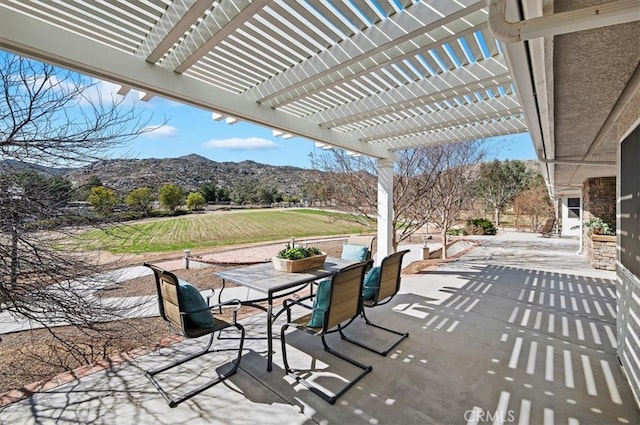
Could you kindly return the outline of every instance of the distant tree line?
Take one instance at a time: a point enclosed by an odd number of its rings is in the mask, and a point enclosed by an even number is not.
[[[114,216],[121,208],[126,210],[125,218],[134,218],[139,215],[147,217],[153,214],[153,203],[157,202],[161,208],[172,214],[178,213],[183,208],[189,211],[200,211],[208,204],[269,205],[276,203],[299,203],[306,195],[285,195],[266,183],[254,180],[236,184],[232,188],[222,187],[209,183],[202,185],[197,191],[188,192],[177,184],[165,184],[155,191],[148,187],[140,187],[123,194],[107,186],[95,175],[90,176],[84,184],[75,188],[70,180],[61,176],[49,176],[37,171],[16,171],[13,179],[25,188],[39,188],[38,192],[43,193],[43,202],[50,198],[51,207],[63,211],[69,205],[78,206],[85,202],[91,206],[95,217],[105,219]]]

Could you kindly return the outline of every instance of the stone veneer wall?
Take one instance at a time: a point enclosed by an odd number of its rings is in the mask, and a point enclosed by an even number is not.
[[[600,177],[586,180],[583,184],[583,221],[585,222],[594,217],[599,217],[611,225],[615,226],[616,222],[616,177]],[[617,257],[615,237],[612,241],[603,241],[601,240],[593,241],[589,233],[589,229],[585,227],[583,238],[583,251],[594,268],[610,270],[616,270],[616,255]]]
[[[594,217],[599,217],[611,224],[615,225],[616,221],[616,177],[602,177],[598,178],[593,178],[586,180],[583,184],[583,208],[584,214],[583,219],[585,222]]]
[[[597,235],[592,235],[586,237],[585,244],[585,253],[591,265],[597,269],[609,270],[616,271],[617,252],[617,242],[615,236]]]

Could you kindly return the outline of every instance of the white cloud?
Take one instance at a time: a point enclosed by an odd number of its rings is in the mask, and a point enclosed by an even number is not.
[[[213,139],[203,144],[204,147],[214,149],[246,150],[258,150],[277,149],[280,145],[270,140],[257,137],[250,137],[248,138],[239,138],[217,139]]]
[[[84,91],[82,95],[81,104],[89,104],[110,103],[114,101],[118,102],[121,101],[123,96],[117,93],[120,89],[119,85],[110,82],[98,80],[93,80],[94,85],[87,90]],[[124,98],[123,104],[132,105],[139,103],[139,92],[133,88]]]
[[[168,138],[173,137],[177,135],[177,128],[169,125],[154,126],[152,125],[144,128],[145,133],[144,134],[145,137],[154,139],[163,138]]]

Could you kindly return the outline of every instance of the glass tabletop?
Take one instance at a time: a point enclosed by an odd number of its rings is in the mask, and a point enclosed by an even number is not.
[[[275,292],[289,288],[312,281],[328,277],[342,268],[354,263],[353,261],[330,257],[329,256],[321,267],[314,268],[294,273],[276,270],[271,262],[258,264],[230,269],[213,273],[218,277],[261,292],[266,294]]]

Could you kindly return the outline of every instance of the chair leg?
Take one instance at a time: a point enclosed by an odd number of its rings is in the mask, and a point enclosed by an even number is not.
[[[321,337],[324,350],[354,365],[363,370],[359,375],[350,381],[336,393],[332,395],[321,390],[317,386],[306,380],[296,371],[290,368],[287,360],[286,349],[285,332],[289,325],[285,324],[281,329],[281,340],[283,360],[286,373],[296,379],[296,381],[302,384],[312,392],[317,395],[330,404],[334,404],[340,397],[367,374],[373,370],[372,366],[363,364],[341,353],[336,351],[327,345],[324,334]]]
[[[400,342],[409,336],[409,332],[402,332],[381,326],[370,321],[367,317],[364,310],[363,310],[361,314],[364,319],[366,324],[386,331],[394,334],[400,336],[400,337],[393,341],[391,345],[386,348],[381,350],[349,337],[343,333],[343,329],[339,327],[339,332],[342,339],[357,345],[368,350],[376,353],[383,356],[387,356],[389,352],[395,348]]]
[[[209,351],[213,341],[215,333],[211,333],[208,343],[204,350],[180,359],[168,365],[155,369],[146,372],[145,375],[168,403],[169,407],[174,408],[184,401],[194,396],[219,383],[237,372],[242,354],[245,332],[244,327],[237,323],[233,325],[240,333],[240,342],[237,351],[238,353],[236,358],[232,360],[233,366],[230,370],[214,379],[201,385],[190,391],[178,397],[173,397],[166,391],[162,387],[156,379],[155,375],[168,370],[208,353],[223,351],[227,351],[230,349],[222,349]]]

